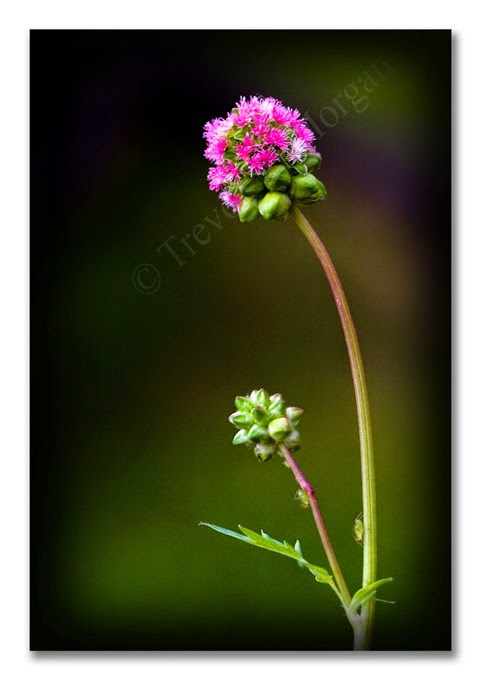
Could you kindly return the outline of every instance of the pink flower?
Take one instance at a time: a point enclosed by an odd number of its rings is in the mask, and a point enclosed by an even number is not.
[[[266,134],[263,141],[268,144],[271,144],[278,147],[282,150],[286,150],[288,147],[288,142],[287,135],[286,131],[280,128],[272,128]]]
[[[233,182],[241,178],[242,174],[242,170],[231,161],[228,161],[226,169],[226,175],[225,179],[229,182]]]
[[[268,120],[259,119],[259,120],[256,125],[255,124],[252,128],[252,133],[257,137],[262,137],[267,133],[268,129]]]
[[[295,121],[290,125],[295,132],[298,138],[305,142],[309,145],[315,138],[315,136],[311,129],[307,127],[307,125],[302,121]]]
[[[226,180],[227,173],[227,169],[223,166],[218,165],[210,168],[208,172],[209,188],[210,190],[219,191],[223,184]]]
[[[241,143],[236,146],[235,149],[239,158],[247,163],[249,161],[251,152],[254,150],[255,146],[254,142],[248,133],[247,133]]]
[[[226,149],[227,145],[227,139],[223,138],[218,138],[220,139],[213,138],[209,144],[204,154],[207,159],[219,164],[224,161],[224,153]]]
[[[292,163],[298,162],[302,159],[303,155],[307,153],[308,149],[307,144],[303,140],[296,138],[291,143],[290,149],[286,155],[288,161]]]
[[[298,110],[285,107],[278,101],[273,107],[272,112],[272,119],[280,125],[291,125],[293,121],[297,120],[301,116]]]
[[[207,175],[210,189],[219,192],[223,203],[237,212],[242,202],[242,196],[235,192],[239,182],[256,175],[263,179],[263,174],[276,163],[282,163],[290,170],[289,166],[301,161],[309,151],[316,152],[313,144],[315,137],[297,109],[286,107],[278,100],[272,97],[253,96],[248,98],[241,97],[234,108],[223,118],[216,118],[205,124],[203,134],[206,141],[205,157],[213,164]],[[267,190],[261,183],[258,197],[259,201]]]
[[[247,162],[250,170],[251,175],[255,174],[259,174],[263,169],[265,165],[265,162],[261,156],[261,153],[257,153],[252,156]]]
[[[219,194],[220,198],[225,205],[233,209],[234,212],[238,212],[239,209],[242,202],[242,198],[240,195],[234,194],[228,191],[224,191]]]
[[[269,167],[275,163],[279,158],[277,152],[271,148],[261,150],[257,155],[259,159],[263,163],[265,167]]]
[[[251,149],[242,147],[242,145],[238,145],[236,148],[236,152],[239,159],[247,163],[250,159]]]

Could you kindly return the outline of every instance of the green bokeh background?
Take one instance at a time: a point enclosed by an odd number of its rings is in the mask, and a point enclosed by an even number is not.
[[[396,579],[380,595],[397,603],[378,605],[375,647],[382,650],[436,650],[451,648],[450,572],[450,32],[232,32],[34,31],[31,35],[31,254],[32,264],[31,645],[33,649],[115,649],[350,650],[351,630],[333,594],[290,561],[236,542],[197,525],[202,520],[235,529],[238,523],[293,543],[298,537],[308,560],[327,564],[309,513],[292,502],[297,485],[279,460],[260,465],[247,450],[230,446],[234,428],[227,422],[235,396],[262,386],[304,409],[299,462],[316,489],[337,556],[352,591],[360,586],[362,551],[351,538],[352,523],[361,508],[359,453],[354,396],[345,345],[330,291],[317,261],[293,222],[238,224],[207,188],[202,127],[207,119],[225,115],[241,95],[272,95],[308,114],[323,136],[317,145],[325,160],[318,174],[328,188],[328,200],[305,211],[327,245],[345,287],[360,339],[370,392],[377,470],[379,517],[379,575]],[[363,70],[377,78],[371,93],[360,89],[356,101],[346,99],[346,86],[363,82]],[[203,246],[189,236],[193,255],[181,240],[203,223]],[[163,245],[171,236],[176,258]],[[382,62],[382,78],[371,69]]]

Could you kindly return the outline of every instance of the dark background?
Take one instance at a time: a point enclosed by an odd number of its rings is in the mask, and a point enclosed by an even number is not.
[[[379,575],[396,579],[379,595],[397,604],[378,604],[375,647],[382,650],[446,650],[451,646],[450,425],[450,183],[451,35],[449,31],[33,31],[30,35],[31,73],[31,648],[37,650],[253,650],[350,649],[351,631],[333,594],[290,561],[230,540],[197,525],[201,519],[235,529],[238,523],[293,543],[299,537],[308,560],[326,565],[310,514],[291,502],[296,487],[288,471],[276,460],[260,466],[251,454],[230,445],[233,429],[227,422],[234,396],[261,386],[304,408],[299,462],[315,486],[335,548],[351,590],[360,586],[362,551],[352,540],[351,525],[361,506],[357,427],[352,386],[343,338],[329,289],[315,258],[293,222],[240,224],[222,211],[216,195],[207,189],[202,128],[207,119],[226,115],[241,95],[274,96],[312,118],[324,161],[318,174],[328,187],[328,200],[305,211],[329,248],[345,287],[358,330],[370,389],[376,455],[379,508]],[[336,125],[326,109],[352,82],[359,90],[356,104],[344,97]],[[189,237],[194,255],[179,241],[198,224],[206,224],[211,240],[202,246]],[[359,85],[374,63],[388,65],[369,94]],[[162,244],[173,235],[177,260]]]

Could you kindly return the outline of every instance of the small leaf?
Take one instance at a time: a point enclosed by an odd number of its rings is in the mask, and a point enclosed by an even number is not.
[[[249,542],[249,539],[245,536],[231,530],[220,527],[219,526],[204,522],[200,522],[199,525],[208,527],[216,531],[225,535],[233,537],[246,542]]]
[[[294,547],[296,551],[297,551],[301,558],[302,561],[304,559],[302,553],[300,542],[297,538],[295,545],[294,546]],[[299,566],[304,566],[303,564],[299,563]]]
[[[242,534],[208,523],[200,522],[201,525],[207,526],[216,531],[231,537],[236,538],[250,544],[285,556],[295,560],[299,566],[306,567],[315,577],[316,581],[328,584],[336,590],[333,579],[326,569],[308,562],[303,556],[300,547],[299,541],[296,541],[295,548],[286,541],[282,542],[274,539],[262,530],[260,534],[239,525]]]
[[[357,591],[353,596],[350,605],[350,610],[355,611],[372,597],[376,593],[377,589],[383,585],[392,581],[393,579],[389,577],[389,578],[380,579],[369,585]]]
[[[333,580],[330,574],[324,568],[315,566],[316,565],[310,565],[309,571],[315,576],[316,581],[328,584],[332,586]]]

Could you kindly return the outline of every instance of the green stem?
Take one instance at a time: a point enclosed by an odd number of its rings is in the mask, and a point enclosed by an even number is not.
[[[294,207],[293,216],[296,223],[310,244],[323,268],[333,294],[343,330],[347,347],[353,380],[359,428],[363,505],[364,540],[363,547],[363,588],[377,579],[377,537],[375,471],[368,394],[361,353],[354,324],[343,288],[333,263],[322,241],[300,210]],[[362,634],[357,643],[357,648],[366,649],[370,647],[373,628],[375,608],[375,598],[371,597],[363,606],[361,610]]]
[[[292,453],[282,442],[279,446],[289,467],[293,473],[300,488],[306,493],[318,532],[340,594],[343,605],[347,613],[351,600],[351,596],[333,549],[320,509],[315,492],[313,487],[307,479],[294,458]]]

